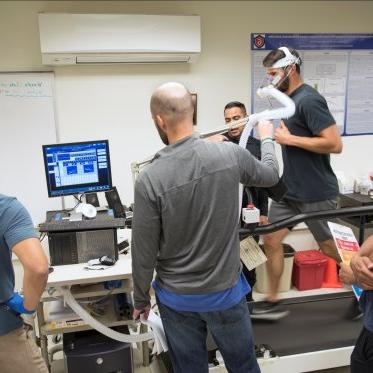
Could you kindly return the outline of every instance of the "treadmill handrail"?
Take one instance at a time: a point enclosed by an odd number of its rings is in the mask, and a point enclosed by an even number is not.
[[[274,232],[286,227],[293,226],[299,223],[309,221],[309,220],[324,219],[341,217],[362,216],[370,214],[373,214],[373,205],[371,206],[358,207],[348,208],[342,208],[324,211],[319,211],[299,214],[294,216],[290,218],[284,219],[274,223],[262,226],[258,226],[251,228],[243,228],[239,229],[239,233],[241,238],[256,234],[265,234]]]

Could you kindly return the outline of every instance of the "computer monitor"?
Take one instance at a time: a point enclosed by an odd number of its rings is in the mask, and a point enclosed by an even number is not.
[[[43,145],[43,154],[49,197],[55,197],[95,191],[104,191],[112,188],[109,148],[108,140],[93,141],[70,143],[47,145]]]

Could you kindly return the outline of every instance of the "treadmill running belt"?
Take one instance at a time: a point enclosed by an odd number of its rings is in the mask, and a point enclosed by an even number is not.
[[[275,322],[252,320],[255,345],[266,344],[270,346],[278,356],[282,356],[353,346],[362,328],[362,320],[354,321],[348,320],[345,315],[352,302],[353,297],[344,295],[343,297],[321,299],[308,301],[303,298],[299,300],[294,299],[283,301],[291,312],[287,317]]]

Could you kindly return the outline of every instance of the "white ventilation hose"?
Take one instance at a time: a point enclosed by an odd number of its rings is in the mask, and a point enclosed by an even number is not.
[[[257,94],[261,97],[266,97],[271,96],[284,105],[283,107],[271,110],[265,110],[259,113],[254,113],[250,115],[247,123],[245,126],[240,138],[239,146],[246,149],[246,146],[248,138],[252,129],[259,121],[264,120],[282,119],[291,117],[295,112],[295,105],[292,99],[272,86],[270,85],[265,87],[258,89]],[[240,220],[241,213],[243,192],[243,186],[241,183],[239,186],[239,211],[238,215]]]
[[[114,331],[91,316],[75,299],[68,288],[62,288],[61,289],[64,299],[66,303],[82,320],[93,328],[109,338],[122,342],[132,343],[143,342],[154,338],[153,333],[151,332],[134,335],[125,334]]]

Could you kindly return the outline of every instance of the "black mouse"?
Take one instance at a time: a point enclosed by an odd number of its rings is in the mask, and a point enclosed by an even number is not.
[[[107,266],[111,266],[115,264],[116,263],[115,259],[112,258],[108,256],[103,256],[99,259],[100,261],[100,263]]]

